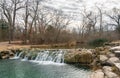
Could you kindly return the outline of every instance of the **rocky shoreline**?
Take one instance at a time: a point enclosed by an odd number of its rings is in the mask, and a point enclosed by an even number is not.
[[[96,52],[98,53],[97,56],[98,56],[98,60],[97,61],[99,62],[95,62],[97,63],[93,65],[97,65],[92,68],[96,67],[96,68],[91,75],[91,77],[89,78],[120,78],[120,56],[119,58],[120,55],[119,50],[120,52],[120,47],[111,47],[113,48],[109,47],[98,47],[100,48],[96,48]]]
[[[94,49],[68,49],[64,56],[64,59],[65,63],[72,64],[70,63],[74,64],[72,63],[78,63],[84,65],[90,66],[93,71],[92,72],[90,78],[120,78],[120,46],[114,47],[107,46],[103,47],[98,47]],[[28,60],[34,59],[37,55],[37,51],[34,50],[41,50],[39,49],[8,49],[10,50],[5,50],[0,52],[0,59],[9,59],[14,57],[16,53],[20,53],[20,52],[24,51],[23,55],[22,56],[23,58],[26,54],[28,58]],[[28,53],[29,51],[29,55]]]

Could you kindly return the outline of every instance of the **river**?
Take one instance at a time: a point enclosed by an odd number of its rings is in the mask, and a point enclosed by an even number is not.
[[[83,69],[82,67],[78,67],[71,65],[65,64],[55,63],[51,63],[45,64],[32,62],[28,61],[14,60],[0,60],[0,78],[88,78],[89,74],[90,76],[90,71],[87,69]]]

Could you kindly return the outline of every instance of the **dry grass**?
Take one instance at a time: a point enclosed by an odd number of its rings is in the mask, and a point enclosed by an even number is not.
[[[15,49],[26,48],[30,48],[30,45],[22,45],[18,43],[18,44],[15,42],[16,43],[12,42],[12,44],[10,44],[7,42],[0,42],[0,51],[11,49]]]
[[[73,43],[69,44],[71,43],[67,44],[66,43],[56,44],[52,44],[44,45],[46,44],[40,45],[23,45],[21,41],[12,41],[12,44],[10,44],[7,42],[0,42],[0,51],[11,49],[15,49],[28,48],[43,48],[41,49],[46,48],[44,49],[49,48],[67,48],[70,47],[68,48],[75,46]]]

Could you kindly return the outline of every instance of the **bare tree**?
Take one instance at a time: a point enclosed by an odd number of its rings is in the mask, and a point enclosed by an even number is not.
[[[99,26],[99,36],[102,37],[103,31],[103,13],[101,8],[97,6],[96,6],[98,10],[99,14],[100,15],[98,15],[100,19],[98,20],[100,20],[99,23],[100,23]]]
[[[70,20],[69,19],[65,19],[64,16],[60,16],[62,15],[58,13],[58,15],[57,13],[53,21],[52,20],[52,24],[57,32],[53,34],[56,34],[54,36],[56,37],[54,39],[55,43],[59,41],[58,40],[62,30],[66,28],[66,25],[67,27],[70,23]]]
[[[26,44],[27,43],[28,35],[28,18],[30,14],[29,11],[29,0],[26,0],[25,3],[25,16],[24,21],[25,25],[24,28],[25,26],[23,34],[24,36],[23,43]]]
[[[43,11],[41,9],[38,14],[39,14],[37,18],[39,19],[37,19],[38,23],[38,30],[40,35],[40,39],[41,41],[39,42],[44,43],[46,40],[45,39],[47,31],[47,29],[50,25],[50,24],[52,21],[54,16],[52,15],[54,14],[48,13],[41,12]]]
[[[36,27],[38,15],[39,5],[40,1],[38,0],[34,0],[32,1],[33,5],[30,11],[31,21],[28,34],[29,34],[29,38],[30,40],[31,31],[32,33],[33,23],[34,25],[35,30],[37,33],[37,27]]]
[[[114,9],[113,13],[114,12],[113,14],[105,14],[114,22],[107,25],[110,25],[115,26],[116,29],[119,34],[120,32],[120,9]]]
[[[16,13],[18,10],[22,8],[23,7],[18,4],[20,4],[24,1],[18,0],[9,0],[11,1],[5,0],[1,0],[1,4],[0,5],[7,20],[9,24],[9,42],[10,44],[12,39],[13,41],[14,35],[15,25]]]
[[[81,34],[82,40],[86,40],[83,38],[88,38],[96,35],[94,34],[97,32],[96,28],[97,30],[96,25],[98,21],[98,19],[97,21],[98,15],[91,11],[87,11],[85,7],[84,9],[85,10],[81,12],[81,14],[83,18],[82,17],[82,22],[80,26],[81,26]]]

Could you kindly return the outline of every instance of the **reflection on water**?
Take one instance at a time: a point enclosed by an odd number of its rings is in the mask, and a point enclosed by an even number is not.
[[[64,65],[50,64],[47,65],[35,63],[25,61],[13,60],[0,60],[0,78],[88,78],[88,77],[90,73],[90,71],[86,70],[73,66],[65,64]]]

